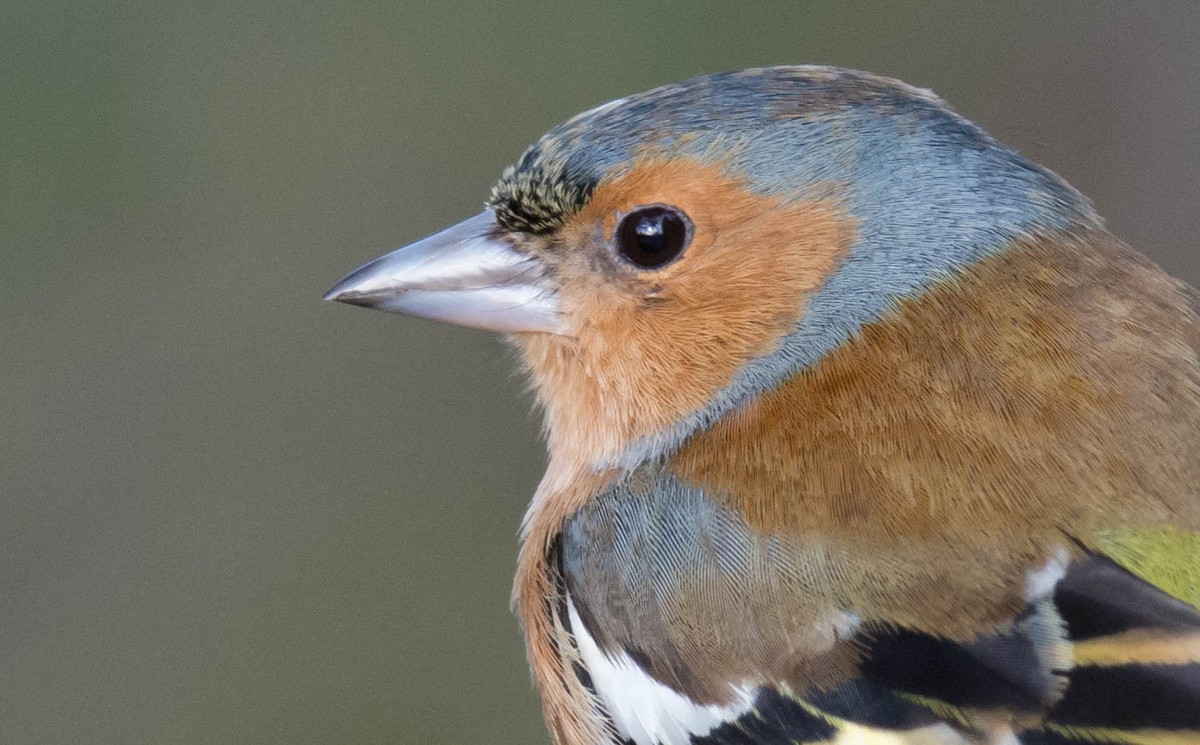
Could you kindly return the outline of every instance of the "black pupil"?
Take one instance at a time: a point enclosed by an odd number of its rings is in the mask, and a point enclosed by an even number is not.
[[[618,249],[623,256],[635,265],[645,268],[653,268],[661,266],[676,258],[684,249],[688,239],[688,228],[684,217],[675,210],[665,207],[647,207],[632,212],[623,218],[618,230]]]

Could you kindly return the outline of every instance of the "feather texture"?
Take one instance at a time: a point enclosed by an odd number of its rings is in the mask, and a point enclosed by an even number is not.
[[[592,644],[604,654],[636,662],[642,672],[700,707],[729,707],[731,686],[752,687],[764,703],[704,736],[715,742],[771,720],[773,736],[811,737],[812,716],[832,728],[825,738],[875,731],[934,741],[1024,738],[1200,737],[1192,711],[1200,711],[1197,648],[1200,616],[1190,604],[1200,554],[1190,551],[1200,519],[1200,463],[1184,444],[1200,424],[1197,369],[1175,363],[1195,354],[1198,322],[1191,295],[1154,274],[1105,235],[1019,245],[930,290],[735,418],[697,436],[666,462],[651,462],[610,482],[569,517],[562,532],[562,577]],[[1014,339],[964,336],[997,325],[987,316],[1005,307]],[[985,396],[979,420],[964,393],[972,386]],[[964,468],[950,479],[924,453]],[[905,374],[883,383],[875,371],[879,364]],[[1172,414],[1161,415],[1163,392],[1174,392]],[[1002,305],[970,303],[977,295],[1008,300]],[[1104,282],[1081,282],[1082,271],[1107,276]],[[1138,330],[1156,329],[1154,351]]]
[[[1200,734],[1200,298],[1107,232],[1086,198],[1059,177],[1002,145],[926,91],[860,72],[788,66],[701,77],[597,107],[553,129],[507,170],[492,195],[487,243],[533,273],[556,322],[513,334],[545,414],[550,463],[526,517],[514,599],[551,732],[560,745],[720,743],[1192,743]],[[626,219],[649,205],[687,228],[672,238],[670,261],[649,266],[628,254]],[[494,266],[462,267],[463,274],[415,284],[448,296],[485,279],[515,281]],[[416,286],[385,276],[371,303]]]

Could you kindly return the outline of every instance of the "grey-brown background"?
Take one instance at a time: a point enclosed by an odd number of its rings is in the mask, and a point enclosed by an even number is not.
[[[506,609],[517,525],[543,463],[537,422],[502,344],[482,333],[321,303],[323,289],[362,260],[476,212],[499,170],[549,125],[604,100],[704,72],[780,63],[823,62],[867,69],[933,88],[969,116],[1092,195],[1114,230],[1183,278],[1200,280],[1200,3],[1100,2],[620,4],[274,3],[263,0],[132,4],[5,0],[0,12],[0,723],[4,743],[545,743],[515,623]]]

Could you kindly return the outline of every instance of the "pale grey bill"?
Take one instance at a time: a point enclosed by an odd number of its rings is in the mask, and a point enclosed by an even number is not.
[[[501,332],[535,332],[562,333],[557,296],[547,283],[542,263],[514,249],[509,243],[495,236],[497,226],[491,209],[433,235],[371,261],[347,275],[330,289],[325,299]]]

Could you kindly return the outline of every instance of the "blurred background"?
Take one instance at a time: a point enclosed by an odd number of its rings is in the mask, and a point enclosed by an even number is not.
[[[1200,284],[1200,3],[1023,2],[527,3],[277,3],[261,0],[155,3],[6,1],[0,7],[0,660],[0,743],[546,743],[508,598],[519,520],[544,464],[538,422],[503,344],[486,334],[321,302],[323,290],[357,264],[476,212],[501,169],[549,126],[605,100],[705,72],[802,61],[862,68],[934,89],[961,112],[1089,193],[1116,232],[1179,277]]]

